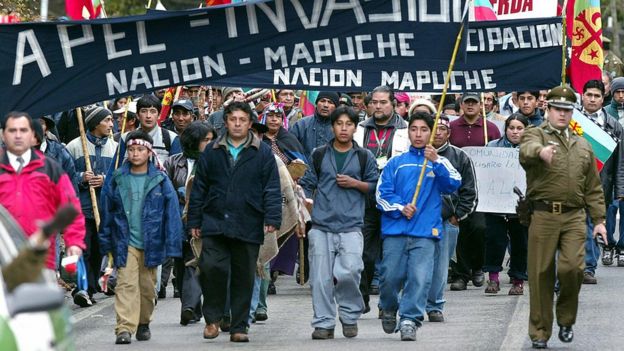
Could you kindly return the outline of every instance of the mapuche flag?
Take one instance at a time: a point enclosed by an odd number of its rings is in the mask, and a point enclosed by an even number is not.
[[[168,88],[165,93],[162,100],[161,105],[161,112],[158,121],[159,126],[163,121],[165,121],[169,115],[174,98],[174,93],[175,95],[176,88]]]
[[[602,41],[601,39],[602,29],[600,6],[600,0],[570,0],[567,5],[566,13],[567,29],[567,35],[570,39],[572,52],[571,55],[569,68],[570,80],[573,88],[577,91],[581,91],[586,81],[596,79],[601,81],[601,76],[603,60]]]
[[[206,4],[208,7],[211,6],[215,6],[228,4],[232,3],[232,0],[206,0]]]
[[[71,19],[76,20],[94,19],[99,17],[102,11],[102,5],[100,0],[66,0],[66,13]]]

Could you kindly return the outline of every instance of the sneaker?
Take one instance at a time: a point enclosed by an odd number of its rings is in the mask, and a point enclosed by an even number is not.
[[[400,322],[400,327],[401,341],[416,341],[416,332],[418,328],[414,322],[410,320],[404,320]]]
[[[451,283],[450,288],[450,290],[455,291],[457,291],[466,290],[467,288],[466,282],[462,279],[456,279]]]
[[[89,307],[93,305],[93,303],[86,291],[82,290],[78,291],[76,291],[73,295],[73,300],[75,304],[81,307]]]
[[[606,266],[609,266],[613,264],[614,254],[615,253],[613,248],[609,247],[604,247],[602,255],[602,264]]]
[[[314,332],[312,334],[312,339],[315,340],[322,340],[333,339],[334,337],[334,329],[315,328]]]
[[[488,294],[497,294],[500,290],[500,285],[499,281],[488,280],[487,282],[487,286],[485,289],[485,293]]]
[[[515,296],[519,295],[523,295],[523,284],[521,283],[517,283],[516,281],[510,289],[508,293],[508,295],[515,295]]]
[[[369,295],[379,295],[379,286],[377,285],[371,285],[369,292]]]
[[[150,340],[151,336],[151,332],[149,328],[149,324],[139,324],[137,330],[136,334],[135,336],[138,341],[145,341]]]
[[[428,318],[429,322],[444,322],[444,317],[442,312],[440,311],[432,311],[428,313]]]
[[[128,332],[121,332],[116,335],[116,339],[115,344],[130,344],[131,342],[131,334]]]
[[[590,272],[587,272],[583,273],[583,284],[597,284],[598,282],[594,276],[594,273]]]
[[[342,322],[342,320],[341,320],[343,336],[347,338],[352,338],[357,336],[358,334],[358,328],[357,323],[351,324],[347,324]]]
[[[588,272],[584,272],[583,282],[581,283],[586,284],[597,284],[597,280],[594,275],[594,273]],[[624,260],[624,257],[623,258]]]
[[[397,323],[396,316],[396,312],[392,311],[383,311],[382,314],[382,327],[385,333],[390,334],[396,332]]]
[[[618,252],[617,259],[617,266],[620,267],[624,267],[624,251],[622,252]]]
[[[485,277],[483,272],[482,270],[478,270],[474,272],[471,279],[475,287],[479,287],[483,286],[485,281]]]
[[[268,316],[266,312],[262,311],[256,311],[255,316],[255,320],[260,321],[266,321],[268,318]]]

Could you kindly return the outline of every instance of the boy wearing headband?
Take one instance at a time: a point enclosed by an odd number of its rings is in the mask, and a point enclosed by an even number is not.
[[[166,257],[181,257],[182,235],[182,224],[179,212],[177,195],[169,178],[149,160],[156,157],[152,144],[153,140],[145,131],[139,130],[130,133],[126,138],[127,160],[112,176],[111,189],[105,194],[100,241],[101,254],[112,254],[114,265],[117,269],[117,281],[115,299],[116,324],[115,331],[117,344],[129,344],[134,333],[139,341],[149,340],[151,336],[149,325],[155,305],[156,268],[164,262]]]

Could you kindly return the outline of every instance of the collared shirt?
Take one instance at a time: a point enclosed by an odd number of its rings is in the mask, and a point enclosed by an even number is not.
[[[469,124],[463,116],[461,116],[456,120],[455,120],[450,123],[451,131],[450,141],[452,145],[462,148],[468,146],[485,146],[486,142],[484,137],[485,133],[483,125],[483,118],[479,117],[473,124]],[[499,139],[501,137],[499,129],[494,123],[487,121],[487,129],[488,141]]]
[[[44,153],[46,152],[48,144],[46,139],[44,138],[42,142],[39,147],[39,150]]]
[[[569,132],[569,128],[566,128],[566,129],[562,131],[556,128],[549,123],[551,122],[548,122],[548,126],[557,134],[559,135],[563,135],[563,137],[565,140],[569,140],[570,135]]]
[[[593,113],[591,113],[587,112],[583,107],[582,112],[584,113],[589,117],[595,121],[600,127],[604,127],[605,123],[605,118],[604,111],[601,109]]]
[[[7,155],[9,159],[9,161],[14,170],[18,170],[20,166],[20,164],[17,160],[18,156],[8,151],[7,150]],[[32,155],[32,151],[29,149],[21,155],[21,156],[24,161],[22,167],[26,167],[29,163],[31,159]]]

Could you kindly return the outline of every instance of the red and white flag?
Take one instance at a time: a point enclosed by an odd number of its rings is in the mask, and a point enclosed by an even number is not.
[[[102,4],[101,0],[66,0],[66,12],[67,16],[74,20],[83,20],[99,18],[102,13]]]

